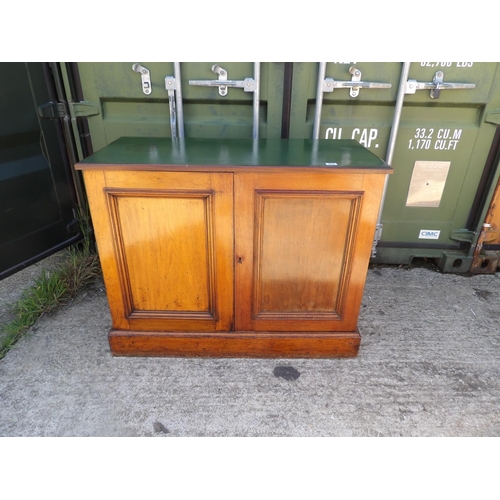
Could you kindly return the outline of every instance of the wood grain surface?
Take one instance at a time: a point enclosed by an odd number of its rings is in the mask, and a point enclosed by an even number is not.
[[[140,172],[133,176],[118,172],[106,172],[104,188],[95,184],[96,171],[86,171],[85,176],[91,207],[103,270],[115,328],[147,330],[152,329],[181,331],[195,329],[208,331],[227,330],[233,326],[233,225],[232,174],[217,174],[193,173],[189,175],[165,172],[159,173]]]
[[[111,330],[109,334],[109,341],[112,353],[121,356],[160,356],[183,357],[261,357],[318,358],[353,357],[357,355],[360,343],[360,335],[358,331],[348,332],[323,333],[311,332],[292,333],[260,332],[256,334],[245,332],[234,332],[210,334],[198,332],[178,334],[163,332],[140,332]]]

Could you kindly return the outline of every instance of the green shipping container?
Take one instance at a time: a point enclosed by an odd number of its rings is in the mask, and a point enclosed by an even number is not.
[[[62,120],[66,131],[72,130],[75,151],[69,156],[80,159],[123,136],[225,138],[286,138],[355,139],[394,167],[394,174],[388,178],[385,198],[373,247],[372,262],[383,264],[409,264],[416,258],[435,258],[444,272],[467,272],[470,268],[475,245],[498,177],[498,156],[500,149],[500,76],[498,63],[456,62],[341,62],[315,63],[191,62],[187,63],[130,61],[115,63],[52,63],[53,74],[60,79],[58,97],[69,111],[65,114],[52,106],[39,111],[40,116]],[[77,174],[73,171],[77,194],[84,190]]]

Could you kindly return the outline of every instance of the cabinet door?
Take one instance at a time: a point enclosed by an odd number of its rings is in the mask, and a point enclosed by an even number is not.
[[[233,211],[232,174],[117,171],[85,171],[85,178],[114,327],[123,330],[174,331],[229,331],[233,325]]]
[[[321,173],[296,173],[288,174],[235,174],[235,222],[236,330],[284,331],[355,331],[361,302],[378,210],[380,193],[383,185],[383,176],[357,174]]]

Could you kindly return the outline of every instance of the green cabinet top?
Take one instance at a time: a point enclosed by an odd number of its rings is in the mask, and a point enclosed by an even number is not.
[[[150,167],[212,167],[305,167],[335,169],[357,169],[380,170],[386,173],[393,172],[391,168],[382,160],[354,140],[270,139],[253,140],[249,139],[209,139],[193,138],[183,139],[136,137],[122,137],[77,164],[76,168],[81,170],[95,168],[125,166],[129,168],[133,166],[145,168]]]

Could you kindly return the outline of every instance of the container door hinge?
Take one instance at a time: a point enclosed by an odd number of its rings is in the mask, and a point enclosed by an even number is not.
[[[41,118],[49,119],[70,118],[74,118],[98,115],[100,112],[99,106],[87,101],[81,101],[79,102],[49,102],[39,106],[38,109],[38,113]]]
[[[450,235],[449,238],[453,240],[462,242],[473,243],[476,233],[473,231],[465,229],[460,229],[456,230],[452,230]]]
[[[257,88],[257,82],[252,78],[246,78],[243,80],[227,80],[227,71],[219,66],[217,63],[211,67],[212,72],[218,74],[218,80],[189,80],[189,85],[206,86],[217,86],[219,89],[219,95],[224,96],[228,95],[228,87],[241,88],[246,92],[254,92]]]
[[[384,88],[390,88],[393,86],[389,83],[369,82],[361,81],[362,74],[361,71],[353,66],[351,66],[348,71],[352,76],[350,81],[337,81],[331,78],[325,78],[323,82],[323,92],[333,92],[337,88],[350,88],[350,97],[354,98],[358,96],[361,88],[377,88],[375,89]]]
[[[440,95],[441,90],[453,90],[474,89],[477,85],[468,83],[452,83],[444,82],[444,73],[441,71],[437,71],[434,76],[432,82],[419,82],[415,80],[408,80],[406,83],[405,94],[415,94],[417,90],[430,89],[430,97],[433,99],[438,99]]]
[[[500,125],[500,110],[492,110],[486,113],[485,122],[497,125]]]

